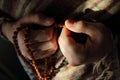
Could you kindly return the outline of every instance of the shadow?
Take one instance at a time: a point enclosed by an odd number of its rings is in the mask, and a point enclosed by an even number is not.
[[[54,18],[55,18],[57,24],[58,23],[63,23],[64,25],[64,21],[67,19],[73,19],[77,21],[78,20],[83,20],[92,22],[96,21],[94,22],[101,22],[103,23],[111,29],[113,33],[119,33],[118,29],[120,24],[120,12],[116,15],[113,16],[113,15],[104,10],[98,11],[94,11],[90,9],[86,9],[85,12],[76,13],[71,16],[69,16],[72,11],[81,4],[82,4],[81,0],[80,0],[76,0],[80,2],[74,6],[76,7],[70,8],[69,9],[70,5],[68,4],[62,4],[65,5],[65,6],[61,6],[59,2],[59,4],[56,4],[56,2],[52,2],[44,11],[43,9],[42,13]],[[28,80],[28,76],[27,78],[26,75],[21,65],[18,60],[17,56],[13,47],[14,46],[10,46],[12,45],[8,43],[3,41],[4,40],[0,40],[0,51],[1,55],[0,60],[4,62],[2,63],[6,63],[7,67],[15,74],[17,75],[15,76],[18,76],[20,80]],[[8,16],[10,15],[4,12],[0,11],[1,12],[3,13],[0,13],[0,17],[4,16],[4,17],[8,18],[9,21],[15,21],[14,18],[15,17]],[[32,11],[38,13],[42,11]],[[65,1],[64,0],[60,0],[61,2],[61,3]],[[68,8],[65,9],[64,7],[66,6]],[[119,44],[120,45],[120,42],[119,40]],[[58,1],[59,1],[59,0],[55,0]],[[74,0],[70,0],[72,1],[73,1]],[[72,2],[70,3],[73,4]],[[120,48],[120,46],[119,45],[119,48]],[[83,1],[85,0],[82,0]],[[110,17],[112,18],[109,18]],[[7,49],[9,50],[6,50]]]

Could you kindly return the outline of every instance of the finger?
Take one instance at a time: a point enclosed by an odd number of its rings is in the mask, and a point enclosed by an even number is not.
[[[69,52],[74,53],[74,51],[76,48],[76,43],[72,37],[70,36],[71,32],[66,28],[64,27],[62,30],[62,31],[58,40],[58,43],[61,50],[64,56],[67,57],[67,54],[65,53],[69,53]],[[68,54],[70,55],[72,54]],[[66,50],[66,48],[67,48],[67,49]]]
[[[47,28],[44,30],[32,30],[29,37],[30,41],[31,42],[36,41],[41,42],[51,40],[53,38],[53,34],[55,34],[53,29],[51,28]],[[33,33],[34,33],[34,34],[33,35]]]
[[[57,44],[54,40],[52,41],[40,42],[38,42],[34,44],[33,43],[30,47],[34,49],[39,49],[43,51],[46,50],[51,49],[56,50],[57,48]]]
[[[103,25],[98,23],[94,23],[82,21],[75,22],[70,20],[66,20],[65,22],[66,28],[70,30],[71,31],[72,31],[76,33],[84,33],[93,38],[96,36],[96,38],[101,38],[101,30],[102,32],[101,28],[102,30]],[[99,25],[99,26],[98,27],[98,25]],[[101,26],[101,27],[100,28],[100,26]],[[100,37],[97,37],[98,36]]]
[[[40,58],[47,57],[49,55],[51,55],[55,53],[58,47],[58,45],[56,39],[56,35],[55,37],[54,35],[52,39],[48,41],[38,42],[31,45],[30,46],[31,50],[33,50],[36,58]]]
[[[45,50],[44,51],[40,50],[39,50],[33,53],[34,56],[37,61],[37,59],[41,59],[47,57],[48,57],[53,54],[54,54],[56,50],[51,49]]]
[[[54,19],[46,16],[42,14],[31,14],[26,16],[25,16],[22,18],[21,18],[19,22],[22,23],[33,23],[38,24],[44,26],[49,26],[53,24],[54,23]]]
[[[33,53],[35,58],[38,58],[36,59],[46,57],[51,55],[55,53],[58,47],[57,44],[57,42],[53,40],[54,41],[42,42],[41,43],[37,45],[38,44],[34,44],[30,46],[32,51],[33,51],[35,52]],[[32,49],[33,49],[34,50],[32,50]]]
[[[84,53],[85,50],[84,46],[75,42],[75,41],[71,36],[70,37],[71,33],[68,29],[64,27],[62,31],[58,41],[59,45],[60,48],[62,53],[66,58],[68,60],[69,64],[74,65],[78,65],[76,64],[82,63],[84,56],[82,55],[85,55],[85,51]]]
[[[65,26],[62,30],[62,31],[58,40],[60,46],[61,44],[67,47],[68,46],[74,47],[76,43],[72,37],[71,36],[70,37],[71,33]]]

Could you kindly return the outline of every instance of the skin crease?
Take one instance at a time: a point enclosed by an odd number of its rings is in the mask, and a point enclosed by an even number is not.
[[[4,23],[2,29],[3,33],[8,39],[10,41],[13,43],[12,37],[14,32],[16,28],[20,26],[21,24],[32,23],[38,24],[47,28],[43,30],[38,30],[36,31],[32,30],[29,37],[30,38],[29,43],[31,44],[30,48],[34,51],[34,57],[35,55],[36,59],[41,58],[43,58],[51,55],[55,53],[55,52],[58,48],[58,45],[62,53],[66,58],[70,65],[75,66],[77,66],[81,64],[85,64],[95,62],[105,55],[107,53],[111,51],[112,49],[112,40],[110,31],[102,24],[101,23],[97,23],[82,21],[76,21],[66,20],[65,23],[64,27],[63,27],[61,32],[59,38],[57,37],[56,33],[54,29],[51,25],[54,24],[54,19],[52,18],[50,18],[42,14],[32,14],[24,16],[21,19],[15,22],[10,23],[8,22]],[[24,33],[26,32],[22,31],[18,34],[18,43],[21,51],[24,56],[30,58],[28,55],[28,53],[24,43],[24,37],[25,39]],[[71,32],[78,33],[83,33],[88,35],[88,37],[86,43],[84,44],[77,43],[71,36]],[[58,42],[57,39],[58,38]],[[79,39],[79,36],[78,37]]]

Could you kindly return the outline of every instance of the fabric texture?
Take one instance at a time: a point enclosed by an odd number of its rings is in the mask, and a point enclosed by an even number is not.
[[[64,22],[66,19],[71,18],[79,19],[88,21],[93,19],[97,21],[98,22],[103,22],[110,18],[110,17],[116,13],[120,10],[120,1],[118,0],[0,0],[0,10],[8,14],[5,14],[11,16],[9,17],[3,17],[6,15],[1,15],[0,17],[7,18],[9,18],[9,20],[16,20],[23,16],[34,12],[37,13],[43,13],[54,18],[58,22]],[[114,52],[109,53],[105,56],[98,62],[96,64],[84,65],[84,66],[82,65],[74,67],[72,67],[70,71],[73,72],[74,75],[70,74],[73,75],[69,77],[69,80],[120,80],[119,75],[119,64],[117,58],[117,50],[115,46],[116,46],[117,42],[116,37],[113,42],[115,47],[113,51]],[[24,68],[32,80],[37,80],[34,75],[26,64],[20,59],[21,62]],[[67,74],[67,70],[66,72],[62,72],[63,69],[64,71],[65,66],[60,69],[61,71],[56,75],[61,76],[61,73]],[[61,54],[60,50],[58,53]],[[54,77],[53,80],[56,80]]]

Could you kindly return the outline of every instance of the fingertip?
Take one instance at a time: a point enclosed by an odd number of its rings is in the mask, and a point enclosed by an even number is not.
[[[74,23],[75,21],[68,19],[65,21],[65,25],[68,30],[73,31]]]
[[[65,22],[65,25],[68,26],[72,25],[74,22],[74,20],[67,19]]]

